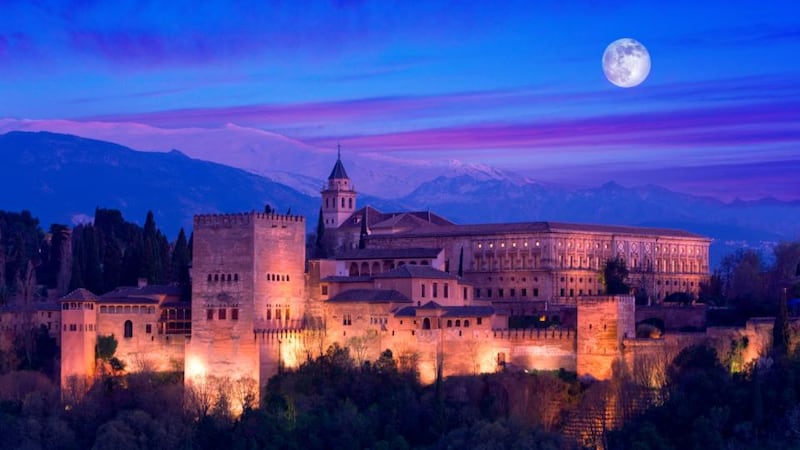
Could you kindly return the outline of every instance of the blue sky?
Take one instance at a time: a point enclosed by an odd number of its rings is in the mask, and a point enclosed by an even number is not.
[[[217,127],[230,123],[272,131],[323,148],[341,141],[351,152],[382,152],[401,157],[455,159],[517,169],[542,179],[597,182],[615,179],[626,184],[653,182],[677,189],[729,198],[768,196],[800,200],[800,184],[795,177],[800,159],[800,4],[788,1],[598,2],[346,2],[106,2],[85,0],[72,2],[4,2],[0,16],[0,118],[93,120],[142,123],[159,127]],[[616,88],[604,79],[600,59],[607,44],[620,37],[632,37],[647,46],[653,61],[650,75],[642,85],[629,89]],[[681,184],[688,172],[698,175]]]

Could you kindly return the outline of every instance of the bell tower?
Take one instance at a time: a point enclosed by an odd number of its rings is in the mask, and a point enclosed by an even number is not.
[[[329,177],[327,187],[321,191],[322,197],[322,214],[325,229],[336,229],[348,219],[356,209],[356,192],[346,172],[341,160],[341,145],[337,146],[337,160]]]

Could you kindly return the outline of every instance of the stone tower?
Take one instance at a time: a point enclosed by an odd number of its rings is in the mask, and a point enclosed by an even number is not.
[[[260,337],[267,331],[278,332],[299,329],[302,324],[304,299],[305,219],[298,216],[255,213],[195,216],[192,279],[192,335],[185,353],[185,376],[187,384],[210,379],[238,382],[242,380],[260,388],[272,374],[270,368],[279,366],[269,358],[278,358],[277,353],[264,350]]]
[[[623,340],[635,338],[635,301],[633,296],[618,296],[583,297],[578,299],[577,306],[577,372],[579,376],[589,376],[596,379],[609,379],[612,375],[612,369],[616,361],[622,361]]]
[[[90,387],[95,373],[96,358],[95,353],[95,346],[97,341],[96,312],[98,298],[86,289],[76,289],[65,296],[60,300],[61,308],[61,321],[62,325],[61,334],[61,377],[62,395],[66,397],[79,397]]]
[[[336,229],[348,219],[356,209],[356,192],[346,172],[341,160],[341,154],[339,150],[336,162],[328,179],[327,187],[321,191],[322,197],[322,213],[324,225],[326,229]]]

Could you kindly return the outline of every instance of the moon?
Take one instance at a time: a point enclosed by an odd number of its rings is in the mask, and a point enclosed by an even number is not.
[[[606,49],[603,55],[602,63],[605,76],[610,82],[619,87],[628,88],[636,86],[642,83],[647,77],[650,71],[651,65],[649,51],[639,42],[630,38],[622,38],[611,43]]]

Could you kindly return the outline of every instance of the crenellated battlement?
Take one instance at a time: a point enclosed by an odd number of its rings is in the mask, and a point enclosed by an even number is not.
[[[585,306],[600,305],[610,303],[616,303],[626,305],[633,305],[635,302],[635,297],[628,295],[616,295],[612,296],[603,296],[581,297],[577,300],[577,306]]]
[[[305,226],[305,217],[298,215],[287,215],[272,213],[262,213],[253,211],[242,213],[216,214],[194,215],[194,228],[210,228],[229,227],[249,225],[255,222],[269,222],[284,226],[291,224],[296,224]]]
[[[511,329],[493,330],[493,336],[495,339],[514,340],[537,341],[546,340],[550,341],[555,340],[573,340],[577,337],[575,330],[570,328],[560,328],[558,329],[548,329],[544,330],[540,329]]]

